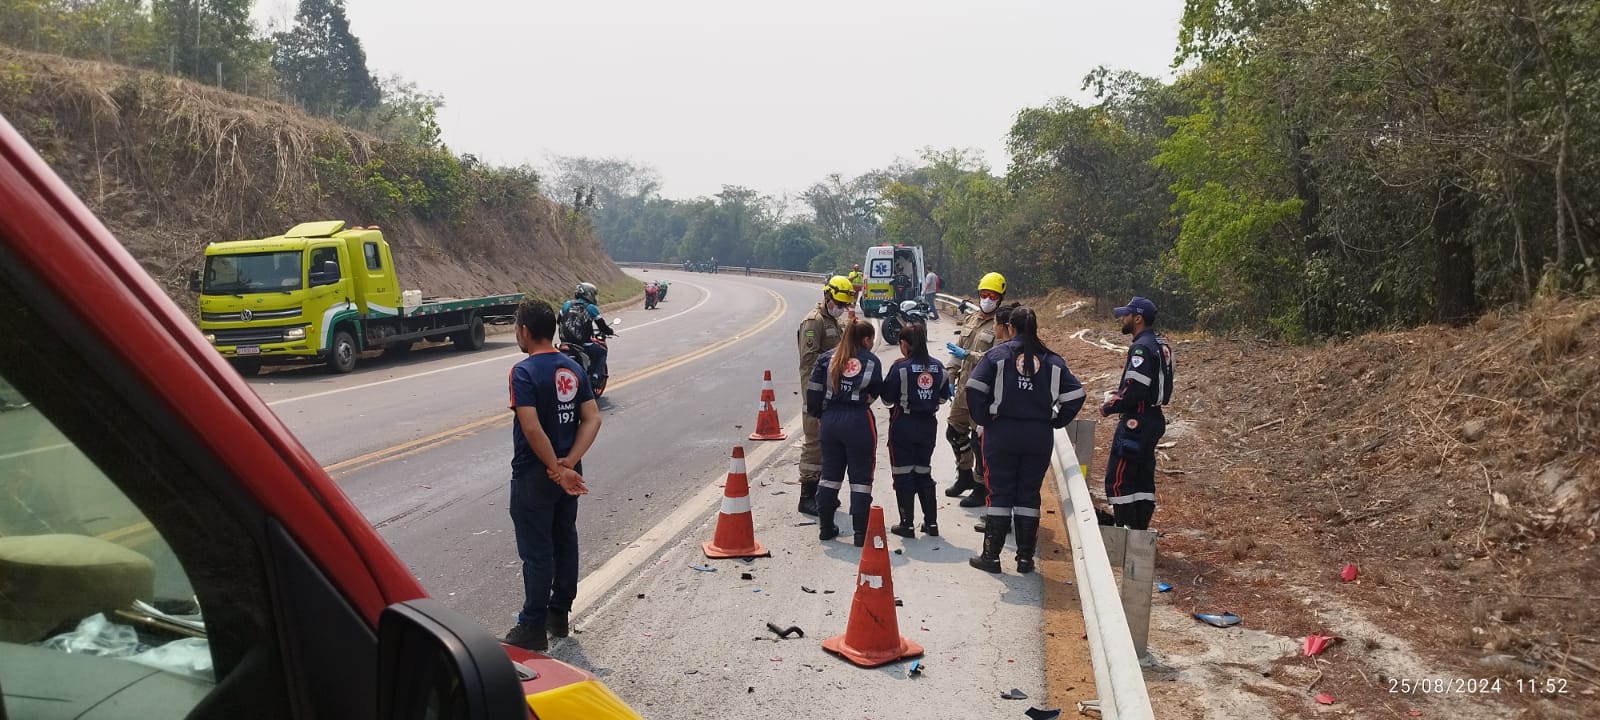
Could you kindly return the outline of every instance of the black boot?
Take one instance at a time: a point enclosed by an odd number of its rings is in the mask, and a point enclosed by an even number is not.
[[[852,520],[854,532],[854,538],[853,542],[855,547],[864,547],[866,537],[869,518],[868,514],[861,514],[859,515],[852,515]]]
[[[839,534],[839,529],[834,520],[834,514],[830,512],[825,514],[819,514],[819,541],[827,541],[836,538]]]
[[[1010,529],[1011,521],[1009,517],[992,516],[986,520],[986,531],[980,556],[969,559],[969,563],[972,567],[992,573],[1001,573],[1000,556]]]
[[[945,490],[945,495],[949,497],[959,497],[968,491],[978,486],[975,480],[973,471],[969,470],[958,470],[958,480],[949,488]]]
[[[937,521],[937,510],[938,502],[935,488],[927,487],[917,491],[916,495],[919,499],[924,516],[924,520],[920,527],[921,531],[928,536],[939,536]]]
[[[543,652],[548,651],[548,642],[547,629],[534,623],[519,623],[508,632],[503,641],[507,644],[527,650]]]
[[[895,490],[900,518],[899,523],[891,527],[889,531],[893,534],[910,539],[916,535],[913,527],[913,515],[916,498],[915,492],[908,490]]]
[[[1016,560],[1018,573],[1023,574],[1031,573],[1034,569],[1034,557],[1036,551],[1040,518],[1020,515],[1016,515],[1013,522],[1015,527],[1017,551]]]
[[[569,637],[569,611],[550,608],[547,612],[547,631],[549,636],[559,638],[565,638]]]
[[[816,504],[817,485],[814,483],[802,483],[800,487],[800,496],[797,509],[798,512],[806,515],[817,516],[818,512]]]
[[[970,508],[975,507],[983,507],[987,505],[988,497],[988,490],[985,484],[979,484],[970,495],[962,499],[959,504],[962,507]]]

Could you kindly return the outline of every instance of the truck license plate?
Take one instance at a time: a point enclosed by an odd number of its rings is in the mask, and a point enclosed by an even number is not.
[[[259,346],[238,346],[235,350],[236,355],[260,355],[260,350]]]

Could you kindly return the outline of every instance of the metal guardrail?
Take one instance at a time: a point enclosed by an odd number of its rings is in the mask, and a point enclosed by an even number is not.
[[[757,268],[751,267],[749,276],[756,277],[768,277],[781,279],[822,281],[830,277],[829,274]],[[615,262],[620,267],[634,267],[650,269],[675,270],[683,271],[683,264],[642,262]],[[725,273],[731,275],[743,276],[744,272],[743,266],[730,266],[719,266],[719,273]]]
[[[1110,560],[1083,471],[1093,442],[1093,421],[1078,420],[1070,425],[1066,434],[1057,434],[1051,466],[1072,548],[1074,568],[1094,674],[1100,715],[1108,720],[1153,720],[1153,712],[1144,680],[1140,659],[1124,608],[1123,592],[1111,570]],[[1153,540],[1150,547],[1153,561]]]

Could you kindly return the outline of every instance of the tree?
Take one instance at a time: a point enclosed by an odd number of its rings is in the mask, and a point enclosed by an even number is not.
[[[367,67],[365,54],[358,39],[351,33],[343,0],[301,0],[293,29],[275,34],[272,64],[284,89],[311,111],[328,116],[336,116],[351,110],[371,109],[379,104],[381,97],[377,82]]]

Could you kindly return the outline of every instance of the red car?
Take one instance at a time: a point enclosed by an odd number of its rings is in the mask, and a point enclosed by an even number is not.
[[[547,657],[502,645],[476,623],[427,598],[419,583],[304,448],[116,240],[4,119],[0,119],[0,696],[0,718],[544,718],[637,718],[637,714],[590,674]]]

